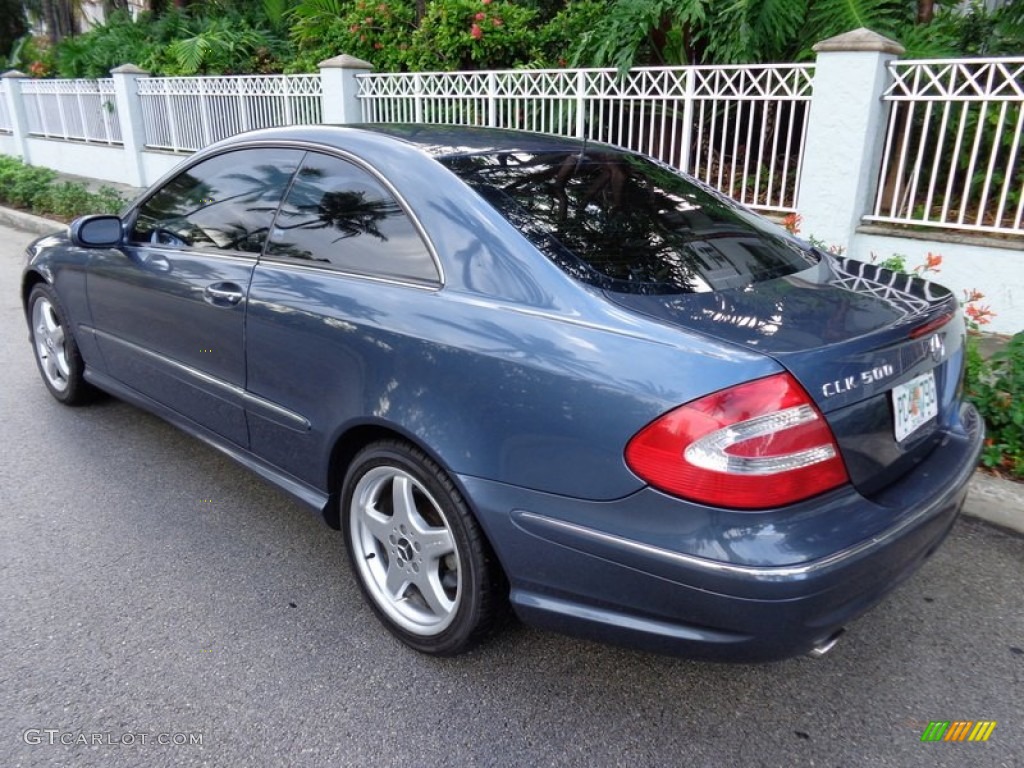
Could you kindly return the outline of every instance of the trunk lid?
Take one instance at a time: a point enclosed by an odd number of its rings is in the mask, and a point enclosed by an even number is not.
[[[801,383],[825,415],[836,436],[854,486],[867,495],[888,485],[921,460],[941,441],[945,427],[957,419],[963,356],[964,326],[954,294],[937,284],[854,260],[824,256],[818,264],[799,273],[725,290],[684,294],[634,294],[606,291],[607,298],[628,309],[748,349],[756,349],[778,361]]]

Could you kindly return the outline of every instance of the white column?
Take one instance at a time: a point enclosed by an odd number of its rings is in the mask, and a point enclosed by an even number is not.
[[[886,65],[905,51],[900,44],[867,29],[862,28],[818,43],[813,48],[817,55],[797,209],[802,216],[801,233],[804,237],[812,236],[829,244],[846,248],[863,215],[870,209],[877,182],[890,105],[880,98],[892,80]]]
[[[361,107],[357,97],[358,91],[357,75],[371,72],[373,67],[370,63],[345,54],[318,63],[322,84],[322,122],[326,124],[339,124],[363,122]]]
[[[148,72],[132,64],[126,64],[111,70],[115,90],[116,114],[120,125],[123,147],[128,159],[126,166],[129,176],[124,182],[137,187],[145,187],[148,181],[145,177],[142,154],[145,148],[145,130],[141,100],[138,94],[137,79],[150,76]]]
[[[9,70],[2,75],[6,82],[5,95],[8,113],[10,117],[13,136],[17,153],[27,165],[30,161],[27,141],[28,135],[28,125],[21,88],[20,81],[28,76],[17,70]]]

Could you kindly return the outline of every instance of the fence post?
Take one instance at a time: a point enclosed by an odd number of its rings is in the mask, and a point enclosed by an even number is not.
[[[372,64],[345,54],[318,63],[322,85],[322,122],[329,124],[342,124],[363,122],[362,113],[358,95],[358,84],[357,75],[371,72],[373,68]]]
[[[150,76],[148,72],[132,64],[125,64],[110,70],[114,85],[116,113],[120,128],[123,147],[128,159],[126,166],[129,176],[127,180],[132,186],[141,187],[146,186],[147,181],[144,171],[142,157],[146,144],[145,128],[142,105],[138,92],[138,79]]]
[[[490,127],[498,127],[499,124],[497,110],[497,93],[498,87],[497,74],[492,71],[487,73],[486,79],[487,97],[487,120],[486,125]]]
[[[686,173],[691,173],[691,159],[692,153],[691,149],[694,117],[694,104],[696,92],[696,82],[697,70],[693,65],[686,67],[684,74],[685,80],[685,93],[683,105],[683,119],[679,168]]]
[[[585,110],[586,106],[586,72],[582,70],[578,70],[575,76],[575,137],[579,139],[586,139],[587,129]]]
[[[869,210],[876,186],[890,105],[880,98],[892,80],[887,65],[905,51],[900,44],[864,27],[817,43],[812,49],[817,53],[805,148],[796,208],[803,218],[802,233],[822,240],[828,244],[848,247],[851,238],[863,215]]]
[[[17,70],[10,70],[1,75],[6,81],[5,96],[11,123],[12,133],[18,154],[25,163],[29,164],[30,160],[27,142],[28,134],[28,126],[20,80],[29,76]]]

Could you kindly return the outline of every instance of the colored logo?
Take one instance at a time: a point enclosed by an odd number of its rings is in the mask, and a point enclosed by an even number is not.
[[[997,721],[931,721],[922,734],[921,741],[929,742],[942,741],[987,741],[997,725]]]

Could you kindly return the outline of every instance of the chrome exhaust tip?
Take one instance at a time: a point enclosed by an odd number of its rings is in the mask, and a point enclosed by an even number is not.
[[[845,632],[845,628],[841,628],[825,639],[816,644],[807,654],[812,658],[818,659],[824,657],[828,652],[832,650],[837,643],[841,635]]]

